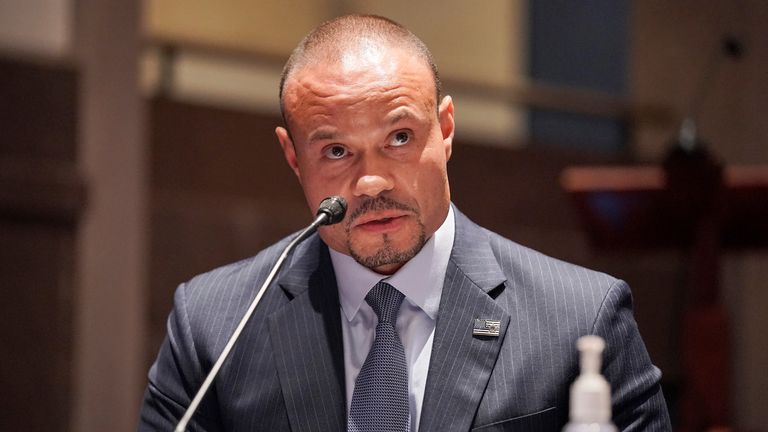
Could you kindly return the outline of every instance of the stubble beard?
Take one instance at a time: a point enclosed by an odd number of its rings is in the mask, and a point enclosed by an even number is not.
[[[406,263],[420,252],[426,242],[426,230],[420,218],[420,213],[417,208],[399,202],[384,196],[378,196],[362,203],[349,219],[346,231],[347,248],[352,258],[360,264],[372,270],[387,265]],[[373,210],[383,210],[386,209],[395,209],[408,210],[414,214],[417,225],[417,230],[412,236],[409,242],[410,247],[403,249],[396,249],[388,233],[382,234],[381,245],[373,254],[364,254],[359,250],[353,241],[350,231],[351,222],[366,212]]]
[[[399,250],[394,247],[388,234],[382,234],[382,243],[384,244],[371,255],[362,255],[356,251],[356,249],[348,236],[348,248],[353,259],[367,268],[374,269],[387,265],[396,264],[404,264],[418,254],[426,242],[426,234],[423,224],[419,223],[419,230],[413,237],[410,248],[403,250]]]

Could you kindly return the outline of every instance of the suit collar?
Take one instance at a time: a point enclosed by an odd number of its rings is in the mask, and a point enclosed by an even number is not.
[[[275,363],[282,390],[291,430],[313,431],[346,430],[346,405],[342,339],[338,295],[335,279],[327,248],[315,234],[302,243],[281,273],[278,283],[292,301],[269,316],[269,329]]]
[[[288,259],[281,270],[277,280],[279,286],[288,294],[290,298],[294,298],[306,291],[309,287],[309,282],[312,275],[318,272],[329,272],[329,276],[333,277],[332,268],[325,268],[319,265],[320,261],[324,259],[328,259],[328,249],[317,234],[314,234],[297,246],[293,253]]]
[[[454,207],[456,232],[453,249],[451,255],[451,259],[467,278],[474,282],[480,289],[487,293],[503,284],[507,279],[501,269],[489,243],[488,231],[475,224]]]
[[[445,279],[436,326],[430,363],[421,415],[419,431],[469,430],[471,426],[505,337],[510,320],[510,314],[493,300],[505,286],[506,279],[491,248],[488,232],[473,223],[454,208],[456,215],[456,234],[452,253]],[[500,321],[499,336],[474,336],[472,330],[476,318]]]

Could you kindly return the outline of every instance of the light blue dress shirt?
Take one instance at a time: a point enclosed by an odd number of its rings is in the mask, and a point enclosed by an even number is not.
[[[385,280],[405,295],[396,326],[404,347],[409,378],[409,395],[412,432],[418,429],[437,316],[444,279],[454,240],[455,228],[453,208],[449,206],[448,214],[444,222],[427,242],[418,254],[391,276],[381,275],[359,264],[353,258],[330,249],[330,253],[338,286],[341,308],[347,406],[349,410],[357,376],[373,343],[375,328],[378,322],[376,315],[372,309],[364,300],[369,290],[379,281]]]

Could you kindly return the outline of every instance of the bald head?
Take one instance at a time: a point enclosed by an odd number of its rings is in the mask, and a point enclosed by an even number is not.
[[[416,36],[402,25],[383,17],[372,15],[346,15],[326,22],[317,27],[302,40],[290,56],[282,72],[279,94],[281,112],[285,121],[287,122],[283,96],[286,85],[295,72],[310,64],[334,64],[342,61],[344,56],[362,54],[363,51],[372,47],[392,47],[409,51],[424,62],[432,72],[435,89],[435,105],[440,101],[441,86],[437,69],[431,54],[425,44]]]

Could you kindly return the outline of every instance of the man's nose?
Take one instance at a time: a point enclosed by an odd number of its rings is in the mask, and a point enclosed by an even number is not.
[[[364,164],[363,168],[358,177],[354,186],[354,196],[369,196],[374,197],[383,192],[393,189],[394,185],[394,181],[386,172],[380,164],[369,162]]]

